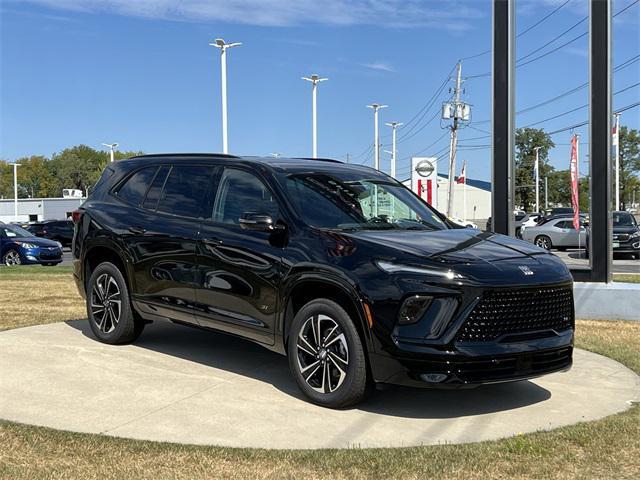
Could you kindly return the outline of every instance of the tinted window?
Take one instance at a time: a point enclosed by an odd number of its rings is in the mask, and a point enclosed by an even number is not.
[[[169,174],[159,201],[157,209],[163,212],[181,216],[196,218],[201,217],[202,213],[202,205],[208,188],[211,182],[211,177],[212,169],[204,166],[173,166]]]
[[[566,221],[560,221],[555,224],[555,227],[563,229],[572,227],[572,222]]]
[[[155,210],[157,207],[158,201],[168,173],[171,167],[166,166],[162,166],[158,171],[153,180],[143,204],[143,207],[148,209]]]
[[[269,214],[276,220],[279,215],[278,206],[270,191],[258,177],[245,171],[233,169],[225,169],[217,193],[214,207],[213,220],[219,222],[238,224],[241,216],[247,212]]]
[[[157,166],[144,168],[133,174],[118,190],[117,195],[124,200],[134,205],[140,205],[155,174],[157,169]]]

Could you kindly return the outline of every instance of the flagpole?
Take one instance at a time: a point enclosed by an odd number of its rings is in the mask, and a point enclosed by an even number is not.
[[[619,175],[620,171],[619,164],[619,154],[620,150],[619,141],[619,122],[620,116],[619,112],[614,114],[615,120],[614,126],[615,130],[614,140],[615,150],[615,210],[620,209],[620,180]]]
[[[534,168],[535,172],[535,212],[538,213],[540,212],[539,205],[539,151],[540,147],[535,147],[535,164]]]

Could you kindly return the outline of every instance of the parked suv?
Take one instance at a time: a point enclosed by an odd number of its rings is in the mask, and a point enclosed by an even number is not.
[[[572,278],[562,261],[536,246],[508,237],[455,226],[397,181],[374,169],[328,160],[262,158],[196,154],[141,156],[110,164],[81,208],[75,212],[74,274],[79,290],[86,298],[89,322],[94,335],[104,343],[117,344],[134,341],[148,321],[167,320],[238,335],[288,356],[291,371],[300,389],[315,403],[333,408],[359,403],[374,384],[389,383],[423,387],[456,387],[529,378],[570,368],[574,330]]]
[[[28,230],[36,236],[49,239],[60,242],[63,246],[67,247],[71,246],[74,232],[73,222],[69,220],[46,220],[44,221],[32,223],[25,227]]]

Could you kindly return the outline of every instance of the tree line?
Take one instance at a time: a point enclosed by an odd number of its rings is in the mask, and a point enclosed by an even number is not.
[[[49,158],[42,156],[32,156],[15,159],[21,165],[18,169],[18,198],[42,198],[62,196],[62,190],[67,188],[80,189],[85,195],[93,186],[110,160],[109,152],[94,149],[84,144],[65,149]],[[548,200],[550,205],[571,206],[571,190],[569,169],[558,170],[549,164],[548,154],[556,146],[552,139],[543,129],[522,128],[517,130],[515,139],[516,151],[516,205],[524,207],[526,211],[533,211],[535,200],[535,193],[533,172],[535,157],[535,148],[539,146],[540,194],[541,209],[544,205],[544,177],[548,179]],[[624,208],[632,203],[634,188],[636,191],[636,201],[640,201],[640,136],[638,130],[628,128],[624,125],[620,130],[620,160],[621,200]],[[8,161],[0,160],[0,198],[13,198],[13,168]],[[580,206],[583,211],[588,211],[589,189],[589,178],[581,174],[580,185]],[[115,156],[116,160],[142,154],[140,151],[116,151]],[[580,155],[580,172],[588,174],[588,163],[583,162],[587,153],[584,148]],[[567,146],[567,168],[569,163],[569,147]]]
[[[44,156],[34,156],[18,158],[14,161],[19,164],[18,170],[18,198],[39,198],[62,197],[62,189],[81,189],[85,195],[97,181],[110,160],[109,152],[97,150],[85,145],[80,145],[65,149],[49,158]],[[0,160],[0,198],[14,198],[13,175],[13,168],[8,161]],[[116,160],[138,155],[143,152],[123,151],[116,151],[114,156]]]

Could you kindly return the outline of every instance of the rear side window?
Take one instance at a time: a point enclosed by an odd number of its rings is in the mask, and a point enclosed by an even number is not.
[[[118,189],[117,193],[118,197],[129,203],[138,206],[141,204],[158,168],[157,166],[154,166],[141,169],[135,173]]]
[[[212,180],[212,175],[213,169],[205,166],[173,166],[165,183],[158,205],[157,210],[163,212],[175,215],[194,218],[202,217],[202,208],[208,188]]]
[[[158,202],[170,168],[169,166],[162,166],[158,171],[155,176],[148,191],[145,199],[143,204],[143,208],[153,210],[157,209]]]

